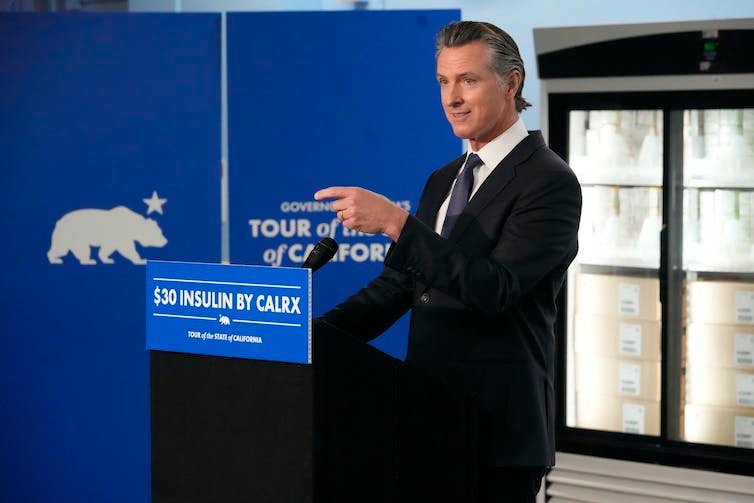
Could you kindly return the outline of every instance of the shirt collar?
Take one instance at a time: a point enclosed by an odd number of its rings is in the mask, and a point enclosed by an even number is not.
[[[528,132],[522,118],[519,116],[518,120],[509,128],[497,137],[489,142],[476,153],[490,170],[494,169],[515,147],[521,141],[528,136]],[[472,152],[469,147],[468,152]]]

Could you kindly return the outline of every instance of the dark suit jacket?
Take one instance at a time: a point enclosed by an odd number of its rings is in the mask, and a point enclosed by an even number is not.
[[[400,236],[387,255],[383,272],[363,289],[323,316],[325,321],[368,340],[377,336],[408,310],[412,309],[407,362],[478,396],[481,415],[481,449],[484,463],[496,466],[550,466],[554,464],[554,388],[556,300],[567,268],[577,253],[577,233],[581,208],[580,185],[569,167],[547,147],[540,132],[534,130],[492,171],[469,203],[447,240],[433,231],[436,216],[465,157],[458,158],[431,175],[422,194],[416,215],[409,217]]]

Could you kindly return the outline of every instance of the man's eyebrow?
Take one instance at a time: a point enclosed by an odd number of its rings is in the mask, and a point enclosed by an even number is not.
[[[475,72],[469,71],[470,72],[465,72],[457,76],[457,78],[464,78],[471,77],[478,78],[478,76]],[[446,76],[440,73],[436,73],[436,78],[447,78]]]

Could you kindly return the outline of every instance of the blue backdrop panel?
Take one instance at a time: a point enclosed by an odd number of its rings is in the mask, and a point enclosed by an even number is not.
[[[358,185],[381,193],[413,212],[427,175],[461,153],[461,146],[444,119],[435,78],[434,36],[441,26],[461,17],[458,11],[373,11],[363,12],[293,13],[244,13],[228,15],[230,222],[230,255],[233,262],[269,265],[299,265],[306,255],[306,248],[328,234],[342,245],[338,257],[313,276],[314,315],[321,314],[357,290],[380,272],[389,237],[347,235],[334,219],[334,213],[313,201],[315,190],[331,185]],[[374,344],[396,357],[404,357],[407,326],[405,318]]]
[[[1,474],[0,501],[147,501],[149,497],[149,368],[145,341],[144,288],[145,276],[144,259],[218,261],[220,252],[220,112],[220,19],[218,15],[4,15],[0,15],[0,154],[2,158],[0,202],[5,240],[0,252],[3,282],[0,303],[4,325],[0,358]]]

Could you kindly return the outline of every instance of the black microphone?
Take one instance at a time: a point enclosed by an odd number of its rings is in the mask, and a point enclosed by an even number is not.
[[[312,273],[316,271],[328,262],[336,254],[338,247],[337,241],[329,237],[325,237],[316,244],[303,263],[301,267],[311,269]]]

